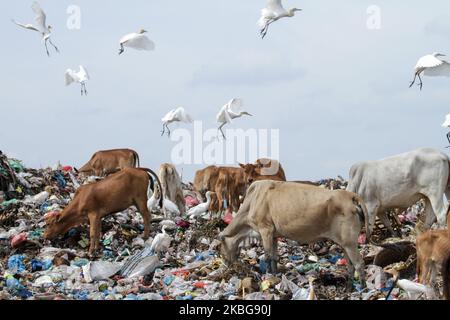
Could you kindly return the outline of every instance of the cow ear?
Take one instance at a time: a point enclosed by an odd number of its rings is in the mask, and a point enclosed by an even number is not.
[[[245,165],[240,163],[238,163],[241,168],[245,168]]]

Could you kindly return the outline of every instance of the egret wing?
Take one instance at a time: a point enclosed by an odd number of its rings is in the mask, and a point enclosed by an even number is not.
[[[431,68],[436,67],[444,63],[443,61],[439,59],[432,55],[428,55],[419,59],[418,63],[417,61],[416,69],[425,68]]]
[[[81,65],[79,66],[80,68],[80,78],[83,79],[89,80],[90,78],[90,77],[86,69]]]
[[[73,70],[69,69],[67,69],[65,75],[65,85],[67,86],[74,82],[75,81],[74,77],[74,73]]]
[[[450,77],[450,64],[446,62],[443,62],[443,63],[435,67],[425,69],[424,74],[424,75],[429,76],[441,76]]]
[[[447,115],[446,116],[445,122],[442,124],[442,127],[450,127],[450,114],[449,114]]]
[[[277,14],[278,15],[285,12],[286,11],[282,4],[281,0],[268,0],[266,7],[266,9],[267,9]]]
[[[235,98],[231,100],[230,99],[229,105],[229,109],[231,109],[233,111],[241,111],[241,109],[243,106],[243,100],[239,98]]]
[[[185,123],[191,123],[193,122],[192,117],[188,114],[184,108],[181,107],[177,109],[177,112],[181,121]]]
[[[23,24],[18,22],[14,20],[12,20],[12,22],[21,27],[26,29],[35,31],[40,32],[40,30],[33,26],[34,25],[28,24]]]
[[[34,12],[36,15],[35,19],[37,26],[41,32],[45,32],[47,28],[46,25],[46,15],[37,2],[33,2],[32,7],[31,7]]]
[[[151,51],[155,49],[155,46],[154,42],[150,40],[147,36],[143,35],[139,35],[130,39],[125,43],[124,44],[128,47],[139,50],[144,50]]]
[[[174,120],[173,119],[173,116],[176,110],[174,109],[173,109],[167,113],[161,120],[163,123],[170,121]]]

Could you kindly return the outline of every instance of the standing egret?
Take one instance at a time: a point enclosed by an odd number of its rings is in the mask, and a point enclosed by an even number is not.
[[[163,136],[165,132],[166,128],[167,130],[169,138],[171,133],[169,128],[168,125],[169,124],[173,122],[177,122],[192,123],[193,121],[191,117],[185,110],[183,107],[181,107],[172,110],[164,116],[161,120],[163,123],[163,128],[161,136]]]
[[[265,37],[268,31],[270,24],[282,18],[289,17],[294,17],[296,11],[302,11],[302,9],[294,8],[287,10],[282,6],[281,0],[268,0],[266,7],[261,10],[261,17],[258,22],[260,29],[260,33],[263,39]]]
[[[120,44],[119,55],[120,55],[125,51],[124,47],[127,47],[132,48],[138,50],[145,50],[150,51],[155,49],[155,44],[143,33],[147,33],[148,31],[141,29],[139,32],[126,35],[120,40]]]
[[[223,138],[226,139],[225,135],[222,129],[225,125],[231,123],[233,119],[241,117],[244,115],[252,116],[251,114],[245,111],[239,111],[233,109],[237,109],[241,108],[243,103],[242,99],[238,99],[234,98],[221,108],[220,112],[216,115],[217,122],[221,124],[219,128],[218,129],[222,134]]]
[[[180,216],[181,214],[179,209],[177,205],[167,198],[163,198],[163,206],[162,210],[164,214],[165,217],[168,217],[168,212],[172,216]],[[159,196],[159,192],[160,192],[158,187],[155,187],[155,191],[148,199],[147,203],[147,207],[150,212],[154,212],[159,210],[160,209],[158,203]],[[151,192],[149,189],[148,193],[148,197]]]
[[[35,31],[41,33],[43,42],[44,42],[46,50],[48,57],[50,55],[47,44],[49,42],[59,54],[59,49],[53,44],[50,38],[52,29],[51,25],[46,26],[46,15],[37,2],[33,2],[31,7],[33,11],[36,15],[35,20],[36,25],[29,24],[25,24],[19,23],[14,20],[11,21],[19,26],[29,30]]]
[[[420,81],[419,86],[422,91],[423,84],[421,76],[422,73],[427,76],[443,76],[450,77],[450,64],[446,61],[439,57],[445,57],[445,55],[440,53],[435,52],[435,53],[421,57],[418,61],[415,67],[415,73],[414,78],[409,87],[411,88],[416,81],[417,76]]]
[[[446,117],[445,121],[442,125],[442,127],[446,128],[450,128],[450,114],[447,114]],[[447,138],[450,144],[450,132],[448,133],[447,134]],[[446,148],[449,148],[450,146],[448,147]]]
[[[162,228],[162,233],[158,233],[153,240],[150,247],[151,252],[159,254],[169,249],[172,238],[166,232],[166,228],[165,224]]]
[[[90,79],[89,75],[84,67],[80,65],[80,70],[77,72],[71,69],[67,69],[66,73],[65,74],[65,82],[66,86],[67,86],[74,82],[77,82],[81,84],[81,95],[85,94],[86,96],[87,94],[86,85],[86,81]]]
[[[199,216],[209,211],[209,209],[211,201],[211,196],[212,192],[211,191],[207,191],[206,194],[207,201],[196,206],[190,209],[187,213],[187,215],[191,218]]]

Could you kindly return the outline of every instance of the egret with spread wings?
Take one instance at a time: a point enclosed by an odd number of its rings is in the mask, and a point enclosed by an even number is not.
[[[283,6],[281,0],[268,0],[266,7],[261,10],[261,17],[258,22],[260,29],[260,33],[263,39],[265,37],[268,31],[270,25],[275,22],[282,18],[289,17],[295,17],[295,12],[303,10],[298,8],[294,8],[287,10]]]
[[[37,2],[34,2],[31,7],[33,11],[36,15],[35,20],[35,24],[23,24],[12,20],[15,24],[25,29],[38,32],[42,35],[42,39],[45,45],[46,51],[48,56],[50,56],[50,51],[49,53],[47,42],[51,44],[58,53],[59,49],[53,43],[50,37],[51,35],[52,27],[46,24],[46,15]]]
[[[426,76],[441,76],[450,77],[450,63],[449,63],[441,57],[445,57],[445,55],[440,53],[436,53],[430,54],[420,58],[415,67],[415,73],[414,78],[410,85],[411,88],[416,81],[418,77],[420,82],[418,85],[422,91],[423,84],[422,80],[421,75],[422,74]]]
[[[168,136],[170,137],[171,132],[168,126],[170,123],[177,122],[192,123],[193,121],[191,116],[187,113],[183,107],[181,107],[172,110],[164,116],[161,120],[163,123],[163,128],[161,136],[163,136],[167,129]]]
[[[144,50],[151,51],[155,49],[155,45],[154,42],[149,39],[149,38],[144,34],[148,32],[142,28],[139,32],[126,35],[120,40],[120,44],[119,55],[120,55],[125,51],[125,47],[134,48],[132,49],[140,50]]]
[[[218,129],[222,134],[223,138],[226,139],[225,135],[222,129],[225,125],[231,123],[233,118],[234,119],[239,118],[243,116],[243,115],[252,116],[251,114],[245,111],[240,111],[238,110],[242,107],[243,103],[242,99],[238,99],[234,98],[221,108],[220,112],[217,114],[216,118],[217,122],[221,124],[219,128]]]
[[[66,73],[65,74],[65,81],[66,87],[74,82],[78,82],[81,86],[81,95],[85,94],[87,96],[86,83],[90,78],[89,75],[87,71],[84,67],[80,65],[80,70],[77,72],[71,69],[67,69]]]

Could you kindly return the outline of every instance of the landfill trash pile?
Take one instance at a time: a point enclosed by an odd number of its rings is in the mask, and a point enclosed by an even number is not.
[[[165,219],[162,214],[153,214],[150,239],[144,241],[140,236],[144,228],[142,218],[133,207],[102,220],[102,254],[93,260],[88,257],[89,227],[85,225],[73,229],[63,236],[51,242],[44,239],[45,217],[57,214],[71,201],[77,188],[86,181],[80,181],[75,170],[69,166],[60,166],[37,170],[24,167],[20,161],[0,155],[0,266],[1,270],[0,287],[0,299],[23,299],[46,300],[70,299],[83,300],[196,300],[200,299],[263,300],[363,299],[367,300],[384,299],[394,283],[392,275],[398,274],[404,280],[391,291],[390,299],[425,299],[432,296],[431,292],[412,283],[415,277],[414,226],[424,206],[419,203],[400,215],[402,238],[384,239],[385,247],[364,244],[364,233],[360,238],[360,248],[366,263],[367,279],[367,288],[362,289],[358,282],[354,282],[351,292],[346,290],[347,278],[346,260],[340,247],[326,240],[312,245],[300,246],[288,239],[279,239],[279,275],[266,274],[267,265],[264,259],[263,249],[258,240],[244,242],[238,262],[231,266],[226,266],[220,257],[218,235],[231,220],[232,216],[223,217],[213,214],[208,219],[179,217],[172,220]],[[156,252],[152,247],[153,239],[162,233],[162,227],[169,238],[170,246],[166,251]],[[319,184],[326,188],[335,189],[345,188],[346,183],[343,178],[323,180]],[[185,196],[190,198],[188,203],[202,203],[185,183]],[[375,239],[380,239],[382,230],[375,228],[374,233]],[[412,292],[400,288],[414,288]]]

